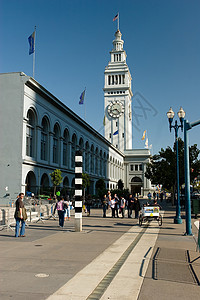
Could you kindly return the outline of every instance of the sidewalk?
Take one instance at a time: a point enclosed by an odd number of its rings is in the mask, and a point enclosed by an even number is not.
[[[173,224],[173,218],[175,214],[175,209],[168,206],[165,212],[163,225],[161,229],[156,223],[152,222],[148,228],[140,228],[135,219],[102,218],[102,210],[92,210],[90,218],[83,215],[83,233],[74,232],[74,219],[65,222],[65,229],[61,230],[58,226],[58,221],[50,220],[30,225],[26,230],[26,238],[13,238],[13,231],[0,231],[0,299],[6,299],[10,298],[17,299],[73,299],[125,299],[129,300],[137,299],[144,300],[152,296],[156,299],[173,299],[177,298],[188,299],[193,296],[197,298],[199,290],[200,266],[199,254],[196,250],[196,245],[193,236],[183,236],[185,229],[185,221],[180,225]],[[193,227],[193,233],[197,235],[197,229]]]

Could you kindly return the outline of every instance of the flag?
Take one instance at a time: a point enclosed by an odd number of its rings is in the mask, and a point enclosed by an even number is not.
[[[85,91],[85,90],[81,93],[80,97],[79,104],[83,104],[84,103]]]
[[[149,147],[149,149],[152,149],[152,143]]]
[[[146,138],[145,144],[145,148],[148,148],[148,138]]]
[[[103,124],[105,127],[106,123],[106,116],[104,115]]]
[[[145,138],[146,132],[146,129],[143,133],[142,140],[146,139]]]
[[[118,130],[114,132],[113,135],[117,135],[118,134]]]
[[[117,14],[113,19],[113,21],[117,20],[119,16],[119,14]]]
[[[33,54],[35,51],[35,31],[28,37],[29,47],[30,45],[29,50],[29,55]]]

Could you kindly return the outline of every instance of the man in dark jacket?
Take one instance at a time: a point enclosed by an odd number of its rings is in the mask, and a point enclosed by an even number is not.
[[[135,217],[137,220],[139,213],[139,212],[141,209],[140,203],[137,197],[134,198],[134,203]]]
[[[127,202],[128,217],[128,218],[132,218],[132,212],[134,205],[134,199],[132,195],[133,194],[130,194],[128,199]]]

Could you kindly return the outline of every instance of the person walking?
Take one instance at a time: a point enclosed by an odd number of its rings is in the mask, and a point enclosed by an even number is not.
[[[148,194],[147,197],[148,195],[148,200],[151,201],[152,196],[150,190]]]
[[[114,194],[115,206],[115,210],[117,218],[119,218],[119,215],[118,214],[120,201],[117,195],[118,194]]]
[[[133,194],[130,194],[128,199],[127,202],[128,206],[127,204],[128,216],[128,218],[132,218],[132,212],[134,203],[134,199],[132,195]]]
[[[20,193],[17,199],[15,204],[16,206],[15,214],[14,216],[16,220],[15,235],[15,237],[19,237],[19,233],[20,223],[21,221],[20,237],[25,237],[25,221],[27,218],[26,210],[24,206],[23,200],[24,196],[24,193]]]
[[[139,213],[139,212],[141,209],[140,203],[137,197],[135,197],[134,200],[134,205],[135,215],[135,219],[138,219]]]
[[[111,198],[110,202],[109,203],[110,206],[112,211],[112,218],[115,218],[115,198]]]
[[[69,222],[70,220],[72,205],[72,203],[69,198],[68,198],[66,202],[67,206],[66,211],[66,216],[67,214],[66,218]]]
[[[104,219],[106,216],[106,212],[108,205],[108,198],[106,194],[103,196],[102,202],[103,214]]]
[[[66,205],[64,202],[64,197],[61,198],[59,197],[54,209],[54,215],[57,208],[59,219],[59,225],[62,229],[64,226],[64,217]]]
[[[121,196],[120,205],[122,216],[123,219],[124,217],[125,209],[126,201],[123,196]]]
[[[92,203],[91,195],[89,194],[86,199],[85,203],[87,211],[87,216],[90,216],[91,205]]]

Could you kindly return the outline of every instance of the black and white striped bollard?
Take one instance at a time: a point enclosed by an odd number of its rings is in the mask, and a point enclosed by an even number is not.
[[[75,156],[75,231],[77,232],[81,232],[82,230],[82,161],[83,161],[82,157],[82,153],[79,149],[79,151],[76,151]]]

